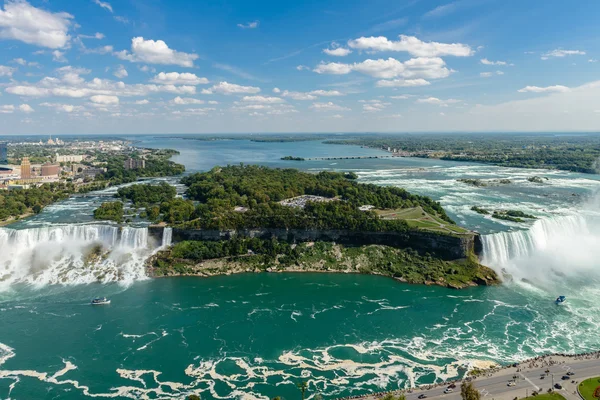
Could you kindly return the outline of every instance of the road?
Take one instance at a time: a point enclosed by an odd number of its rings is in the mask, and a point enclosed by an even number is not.
[[[552,385],[554,374],[554,383],[560,383],[564,388],[555,392],[562,394],[567,400],[581,400],[576,391],[577,384],[586,379],[600,375],[600,359],[591,359],[577,360],[572,358],[566,360],[565,364],[528,368],[523,364],[519,365],[520,373],[514,367],[503,369],[489,376],[479,377],[473,380],[474,386],[482,393],[482,399],[491,400],[512,400],[516,398],[523,398],[535,391],[546,392]],[[424,387],[405,394],[407,400],[418,400],[418,396],[425,394],[427,399],[442,400],[461,400],[460,391],[460,383],[456,383],[456,387],[452,393],[444,394],[447,385],[439,386],[429,389]],[[570,378],[576,382],[571,384],[571,380],[564,381],[560,378],[570,371],[576,374]],[[508,386],[508,382],[512,380],[515,375],[517,377],[515,386]],[[374,400],[376,396],[367,396],[364,400]],[[547,375],[544,370],[550,370]]]

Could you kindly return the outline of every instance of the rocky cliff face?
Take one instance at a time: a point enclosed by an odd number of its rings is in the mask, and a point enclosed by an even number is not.
[[[173,243],[188,240],[202,240],[206,241],[227,240],[237,235],[245,237],[256,237],[264,239],[274,238],[290,242],[325,241],[348,245],[368,245],[372,244],[383,245],[399,248],[411,248],[422,254],[428,253],[444,260],[453,260],[465,258],[472,254],[478,255],[481,251],[481,241],[478,234],[456,235],[447,235],[424,231],[396,232],[360,232],[341,230],[252,229],[234,230],[189,230],[173,228]],[[162,227],[150,227],[150,233],[156,237],[162,237]]]

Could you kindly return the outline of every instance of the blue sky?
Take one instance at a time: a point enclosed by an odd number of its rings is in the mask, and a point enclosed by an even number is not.
[[[278,132],[531,131],[600,131],[600,44],[599,1],[514,1],[478,0],[436,1],[417,0],[271,1],[97,0],[0,0],[0,134],[38,133],[42,134]]]

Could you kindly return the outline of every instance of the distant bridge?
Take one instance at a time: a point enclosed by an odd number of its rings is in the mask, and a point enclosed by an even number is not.
[[[319,157],[305,158],[306,161],[322,161],[339,160],[362,159],[376,159],[391,158],[400,157],[397,155],[379,155],[377,156],[354,156],[332,157]]]

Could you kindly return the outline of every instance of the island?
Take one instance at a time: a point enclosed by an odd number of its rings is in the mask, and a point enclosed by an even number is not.
[[[305,158],[301,157],[287,156],[283,157],[282,156],[281,160],[288,161],[305,161]]]
[[[160,223],[149,228],[150,234],[158,239],[163,237],[165,228],[171,230],[174,245],[155,254],[147,263],[147,273],[153,277],[185,275],[207,276],[245,272],[329,272],[366,273],[388,276],[403,282],[433,284],[455,288],[499,283],[493,270],[480,264],[477,255],[482,249],[479,235],[456,225],[439,204],[427,197],[412,194],[401,188],[357,183],[354,175],[326,171],[314,174],[291,169],[276,169],[259,166],[240,166],[213,167],[209,172],[192,174],[181,180],[187,187],[186,198],[167,199],[160,204]]]

